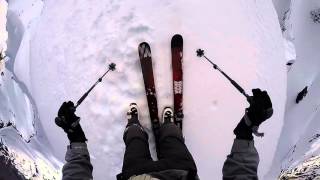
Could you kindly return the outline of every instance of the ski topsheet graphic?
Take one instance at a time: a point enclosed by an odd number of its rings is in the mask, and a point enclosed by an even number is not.
[[[150,117],[154,134],[157,142],[158,140],[158,134],[160,126],[159,118],[158,113],[158,107],[157,103],[156,90],[154,80],[152,61],[152,56],[150,47],[148,43],[144,42],[139,44],[138,50],[143,77],[144,81],[145,89],[148,105]],[[174,108],[174,121],[177,126],[182,129],[183,111],[183,71],[182,67],[183,53],[183,40],[181,35],[177,34],[172,37],[171,43],[172,65],[173,86]]]
[[[183,71],[182,67],[183,53],[183,39],[181,35],[177,34],[172,37],[171,44],[172,64],[173,85],[174,103],[174,121],[176,125],[182,129],[183,111]]]
[[[156,139],[156,143],[158,140],[158,133],[160,126],[158,114],[158,109],[157,102],[155,85],[154,80],[152,63],[151,50],[149,44],[145,42],[140,43],[140,44],[138,49],[141,67],[143,76],[146,94],[148,105],[150,117],[152,125],[152,128]]]

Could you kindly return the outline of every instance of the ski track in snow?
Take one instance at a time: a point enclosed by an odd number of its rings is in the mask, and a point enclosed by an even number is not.
[[[16,60],[15,71],[19,78],[25,83],[35,100],[45,130],[58,158],[63,159],[66,150],[67,138],[63,131],[54,125],[54,121],[57,111],[62,102],[69,99],[75,102],[106,69],[110,62],[117,62],[117,71],[109,74],[103,83],[99,84],[79,108],[77,113],[81,118],[81,124],[87,136],[93,164],[95,179],[115,179],[115,175],[121,170],[124,147],[122,136],[126,121],[126,113],[129,103],[135,102],[139,105],[141,122],[150,134],[151,150],[154,150],[153,138],[151,134],[150,123],[137,50],[139,42],[146,41],[150,43],[153,56],[155,77],[160,115],[164,106],[173,105],[172,94],[170,39],[176,32],[184,36],[184,108],[185,112],[184,131],[186,142],[196,161],[201,179],[221,179],[221,169],[226,156],[230,151],[233,139],[232,131],[241,118],[247,105],[244,99],[225,78],[204,61],[198,59],[195,55],[196,48],[204,48],[208,56],[248,91],[256,87],[268,90],[273,102],[275,110],[274,116],[260,128],[268,134],[262,140],[255,138],[261,160],[259,171],[261,177],[270,167],[283,120],[286,75],[282,39],[276,15],[271,2],[242,1],[204,1],[200,3],[192,0],[160,1],[147,1],[111,0],[107,1],[95,0],[89,2],[81,0],[66,1],[58,0],[46,0],[38,25],[30,35],[29,71],[24,71],[24,62],[21,56]]]

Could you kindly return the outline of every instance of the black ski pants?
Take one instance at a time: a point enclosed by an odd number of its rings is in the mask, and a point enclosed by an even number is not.
[[[196,175],[197,171],[195,163],[192,156],[185,145],[184,140],[181,129],[177,127],[174,123],[166,123],[161,126],[159,133],[159,137],[157,154],[159,161],[153,161],[149,150],[148,137],[147,133],[140,127],[135,125],[130,126],[124,136],[124,140],[126,147],[124,158],[122,173],[120,179],[127,179],[133,175],[146,174],[152,172],[156,172],[173,169],[182,170],[186,170],[191,174]]]

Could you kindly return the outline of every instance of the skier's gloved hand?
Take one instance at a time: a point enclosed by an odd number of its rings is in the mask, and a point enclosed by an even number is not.
[[[250,107],[246,109],[246,113],[244,117],[242,118],[240,122],[234,130],[234,134],[235,134],[237,139],[241,139],[252,140],[253,138],[252,133],[253,133],[257,136],[263,136],[264,134],[258,132],[258,128],[262,122],[263,122],[272,116],[273,112],[272,105],[272,103],[268,94],[266,91],[262,91],[259,89],[253,89],[252,92],[253,92],[253,96],[251,96],[250,101]]]
[[[262,91],[259,89],[252,89],[253,95],[251,99],[250,106],[247,110],[247,113],[249,118],[254,126],[258,126],[263,122],[272,116],[273,112],[272,103],[270,98],[267,92],[266,91]]]
[[[86,137],[83,131],[79,122],[80,122],[80,118],[74,114],[76,109],[73,102],[69,101],[70,102],[64,102],[61,106],[58,112],[58,117],[56,117],[55,121],[56,125],[62,128],[67,134],[68,138],[70,141],[70,143],[75,142],[83,142],[87,141]]]

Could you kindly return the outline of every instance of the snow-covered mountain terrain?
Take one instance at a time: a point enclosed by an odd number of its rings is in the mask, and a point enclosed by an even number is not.
[[[248,104],[243,96],[222,76],[208,64],[197,57],[195,51],[199,48],[205,49],[207,55],[251,94],[250,90],[257,87],[267,90],[273,102],[274,114],[259,130],[266,133],[264,138],[254,138],[260,156],[259,179],[288,179],[294,177],[317,177],[319,164],[319,129],[318,112],[319,100],[318,91],[320,85],[318,73],[319,66],[317,46],[320,41],[317,35],[320,25],[317,21],[317,15],[320,5],[317,0],[258,1],[254,0],[231,1],[205,0],[200,2],[193,0],[150,0],[133,1],[127,0],[94,0],[90,1],[34,0],[29,1],[9,0],[8,5],[6,28],[8,35],[4,76],[0,76],[0,121],[3,125],[0,129],[0,156],[11,160],[5,165],[22,179],[59,179],[68,140],[65,133],[53,123],[59,107],[63,101],[71,100],[75,102],[106,69],[110,62],[117,63],[117,70],[111,73],[92,93],[76,111],[81,118],[81,123],[88,139],[88,145],[94,169],[94,179],[115,179],[115,175],[121,171],[124,149],[122,137],[126,122],[126,113],[129,103],[136,102],[139,106],[141,114],[140,120],[150,135],[150,149],[154,152],[155,147],[151,129],[137,49],[140,42],[147,41],[151,46],[160,114],[164,106],[172,106],[172,91],[170,41],[173,34],[180,33],[184,38],[184,111],[185,115],[183,131],[187,144],[197,163],[200,179],[221,179],[223,162],[230,151],[234,136],[232,131],[243,115]],[[297,94],[308,85],[308,94],[296,105]]]
[[[24,46],[19,42],[11,42],[17,40],[10,37],[23,37],[26,26],[24,25],[18,27],[14,24],[18,22],[20,14],[27,7],[20,4],[20,8],[11,4],[7,13],[7,30],[10,32],[8,42],[7,57],[1,60],[3,64],[4,60],[9,67],[8,69],[3,66],[0,67],[1,74],[0,77],[0,159],[0,179],[59,179],[61,176],[61,163],[52,152],[51,148],[45,133],[42,128],[42,125],[39,118],[32,98],[26,89],[19,81],[10,69],[9,64],[14,62],[11,58],[15,56],[19,48]],[[2,8],[4,11],[7,4],[5,2],[1,2]],[[10,20],[12,16],[13,22]],[[17,50],[10,51],[15,48]]]
[[[319,139],[320,127],[320,113],[319,109],[320,103],[320,96],[319,92],[320,84],[320,76],[319,71],[320,63],[319,59],[320,53],[318,49],[320,41],[320,36],[317,35],[320,30],[320,2],[316,0],[306,1],[296,0],[275,3],[284,37],[288,42],[294,44],[296,57],[287,58],[288,61],[294,62],[288,72],[287,97],[285,116],[283,129],[281,133],[273,163],[273,168],[269,171],[272,173],[278,173],[282,170],[282,179],[294,178],[305,179],[320,179],[319,163],[320,143]],[[297,94],[307,87],[307,91],[306,96],[297,104],[296,102]],[[294,52],[291,47],[288,51]]]

